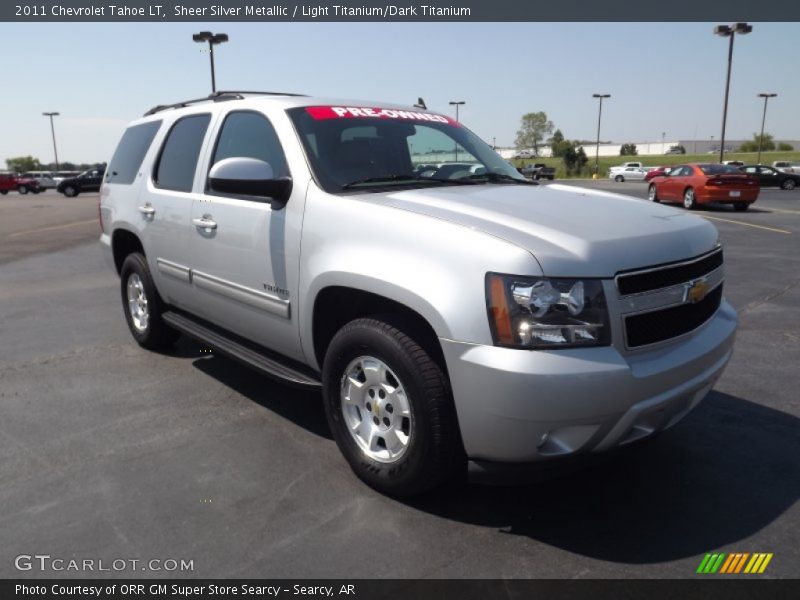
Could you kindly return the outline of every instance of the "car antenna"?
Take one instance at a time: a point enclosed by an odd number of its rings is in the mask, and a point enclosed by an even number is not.
[[[423,98],[419,96],[417,103],[413,105],[414,107],[426,110],[428,108],[427,107]]]

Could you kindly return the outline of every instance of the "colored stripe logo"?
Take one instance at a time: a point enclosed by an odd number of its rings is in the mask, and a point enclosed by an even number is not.
[[[773,553],[716,553],[705,555],[695,573],[702,574],[738,574],[742,573],[747,574],[759,574],[764,573],[773,556]]]

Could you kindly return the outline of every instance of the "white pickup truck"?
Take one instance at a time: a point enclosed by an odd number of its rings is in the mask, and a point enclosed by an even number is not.
[[[626,162],[620,165],[613,166],[609,168],[609,175],[613,173],[619,172],[624,170],[627,168],[643,168],[643,163],[635,161],[633,162]]]

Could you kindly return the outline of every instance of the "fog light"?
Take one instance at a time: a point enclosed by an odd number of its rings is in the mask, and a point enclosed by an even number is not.
[[[548,441],[550,436],[550,432],[549,431],[543,434],[537,447],[537,449],[541,449]]]

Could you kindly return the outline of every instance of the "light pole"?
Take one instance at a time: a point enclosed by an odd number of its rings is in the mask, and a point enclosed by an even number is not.
[[[228,41],[228,35],[224,33],[213,34],[207,31],[202,31],[196,34],[193,34],[192,38],[194,42],[202,43],[207,42],[209,46],[210,58],[212,89],[212,93],[216,92],[215,74],[214,55],[214,46]]]
[[[720,143],[720,153],[719,162],[722,163],[724,159],[725,141],[726,126],[729,92],[733,49],[735,34],[745,35],[751,33],[753,28],[750,24],[740,22],[731,26],[725,25],[719,25],[714,28],[714,33],[723,37],[729,37],[728,61],[723,114],[722,127]]]
[[[597,131],[596,152],[595,163],[595,178],[597,178],[599,173],[599,152],[600,130],[602,110],[602,104],[604,98],[609,98],[612,96],[609,94],[593,94],[593,98],[598,98],[599,100],[598,124]]]
[[[775,93],[759,93],[758,97],[764,97],[764,105],[762,119],[761,130],[761,134],[759,140],[759,146],[757,164],[761,165],[761,156],[763,140],[766,114],[767,106],[768,99],[776,97],[778,95]]]
[[[459,106],[465,104],[465,101],[450,101],[449,104],[455,106],[456,112],[456,122],[459,123]],[[458,144],[459,143],[455,142],[455,162],[458,162]]]
[[[49,117],[50,121],[52,138],[54,150],[56,168],[56,172],[60,170],[58,157],[57,152],[56,139],[54,130],[54,126],[53,117],[61,114],[58,112],[43,112],[42,115]]]
[[[666,153],[665,152],[665,132],[662,132],[662,154]]]

